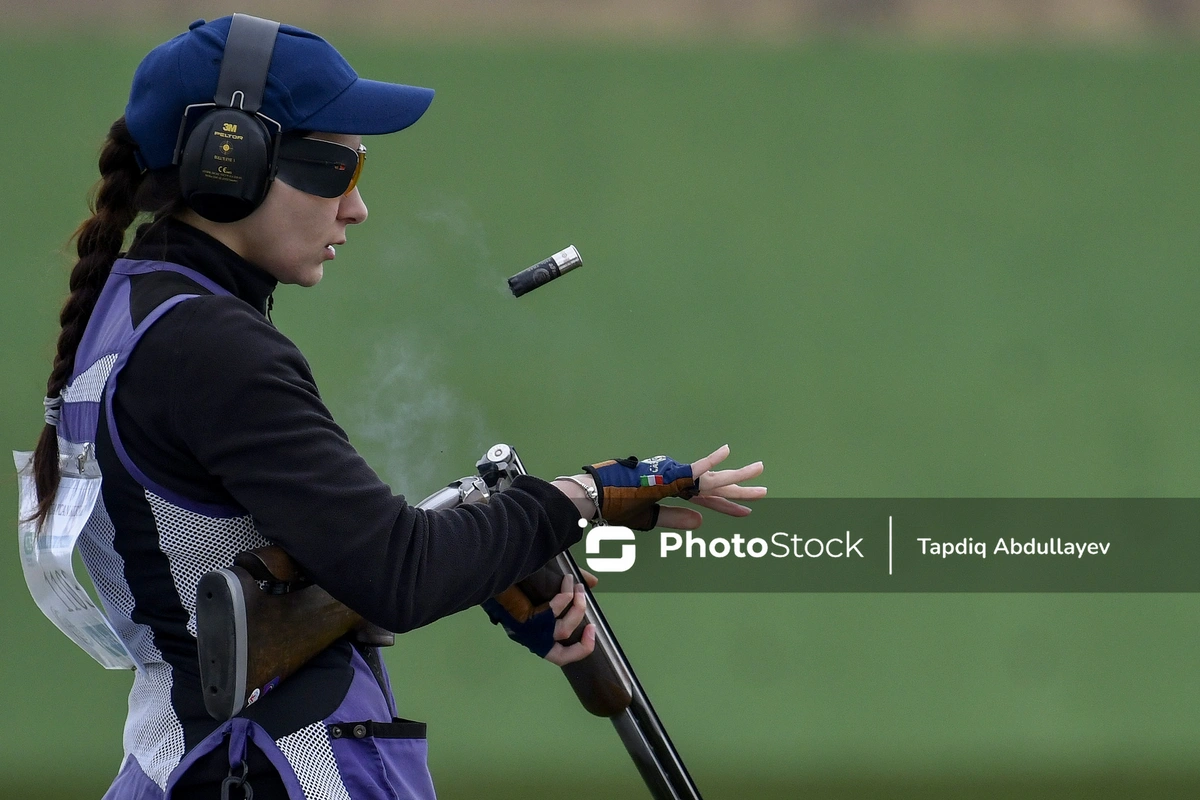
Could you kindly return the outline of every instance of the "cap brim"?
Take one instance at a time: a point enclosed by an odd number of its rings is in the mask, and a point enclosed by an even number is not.
[[[327,104],[305,120],[298,121],[295,127],[332,133],[371,135],[392,133],[408,127],[420,118],[432,102],[434,90],[426,88],[356,78],[347,88]]]

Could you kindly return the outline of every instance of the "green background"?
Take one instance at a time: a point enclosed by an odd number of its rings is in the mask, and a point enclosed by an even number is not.
[[[532,472],[552,476],[608,456],[664,452],[690,459],[728,441],[739,463],[763,458],[774,496],[1194,496],[1198,482],[1200,177],[1200,50],[1185,45],[933,47],[848,39],[791,46],[397,42],[332,36],[363,75],[438,88],[432,110],[409,132],[372,141],[362,190],[371,212],[316,289],[277,292],[275,321],[307,354],[329,407],[395,490],[416,498],[467,471],[489,443],[515,443]],[[1184,797],[1200,790],[1195,596],[600,595],[608,616],[706,797]],[[0,294],[0,441],[14,450],[33,446],[69,266],[68,234],[83,217],[101,137],[122,108],[134,66],[161,35],[94,38],[6,34],[0,40],[5,288]],[[612,728],[579,708],[565,681],[470,611],[401,638],[388,657],[402,714],[430,722],[432,770],[443,797],[644,795]],[[117,770],[128,674],[103,672],[43,619],[25,593],[13,543],[0,568],[5,643],[0,649],[0,773],[23,797],[97,797]],[[517,302],[502,279],[570,243],[580,247],[585,268]],[[0,480],[0,517],[16,518],[12,470]]]

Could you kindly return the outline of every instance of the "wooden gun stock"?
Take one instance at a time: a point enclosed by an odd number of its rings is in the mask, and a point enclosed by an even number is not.
[[[215,718],[222,721],[237,714],[336,641],[353,632],[358,642],[374,646],[391,646],[395,636],[370,623],[306,578],[294,562],[280,547],[270,546],[239,554],[233,566],[205,574],[199,582],[197,592],[197,634],[201,679],[206,709]]]

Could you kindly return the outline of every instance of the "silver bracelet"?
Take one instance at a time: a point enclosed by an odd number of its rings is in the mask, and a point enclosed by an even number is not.
[[[581,488],[584,492],[587,498],[592,502],[596,512],[590,521],[593,524],[606,524],[600,513],[600,506],[598,493],[595,487],[587,485],[574,476],[565,476],[558,476],[553,480],[564,480],[572,482]]]

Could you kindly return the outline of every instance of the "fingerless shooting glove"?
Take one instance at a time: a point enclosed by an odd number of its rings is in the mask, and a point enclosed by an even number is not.
[[[535,606],[526,593],[516,584],[481,604],[493,623],[501,625],[510,639],[524,646],[543,659],[553,647],[556,618],[547,601]]]
[[[607,523],[645,531],[655,527],[660,509],[657,501],[670,497],[690,498],[699,492],[698,482],[694,479],[691,464],[681,464],[666,456],[661,455],[640,461],[634,456],[623,459],[600,462],[583,468],[595,480],[600,516]]]

